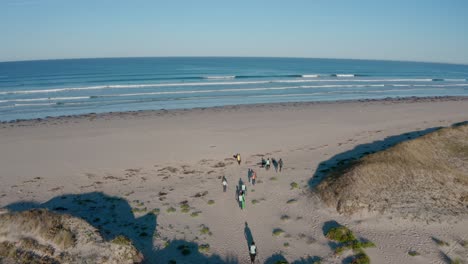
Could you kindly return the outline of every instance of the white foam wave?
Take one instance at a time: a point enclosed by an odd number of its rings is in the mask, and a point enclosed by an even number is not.
[[[209,76],[203,78],[207,79],[233,79],[237,76],[231,75],[233,76]]]
[[[392,86],[397,87],[408,87],[412,85],[407,84],[392,84]]]
[[[467,80],[465,79],[443,79],[444,81],[451,82],[463,82]]]
[[[378,84],[376,85],[326,85],[304,86],[298,86],[276,87],[260,87],[256,88],[234,89],[224,89],[218,90],[214,89],[206,90],[201,90],[179,91],[166,91],[158,92],[136,93],[130,93],[122,94],[106,95],[96,96],[99,97],[123,97],[151,95],[160,95],[183,94],[188,94],[207,93],[211,93],[215,92],[222,93],[236,92],[255,91],[281,90],[296,89],[305,89],[328,88],[354,88],[377,87],[384,87],[384,84]]]
[[[431,82],[433,79],[357,79],[349,80],[327,79],[295,79],[293,80],[281,80],[259,81],[211,82],[197,82],[175,83],[164,83],[142,84],[133,84],[111,85],[103,85],[83,87],[57,88],[52,89],[36,90],[5,91],[0,92],[0,95],[17,94],[52,93],[74,91],[99,90],[104,89],[127,89],[146,88],[169,87],[201,86],[206,86],[239,85],[257,84],[280,83],[285,83],[330,82],[386,82]]]
[[[68,100],[73,100],[88,99],[91,97],[87,96],[83,96],[79,97],[59,97],[41,98],[22,99],[0,100],[0,103],[17,102],[25,102],[44,101],[56,101],[61,100],[59,101]]]
[[[302,75],[303,78],[316,78],[321,77],[319,75],[315,74],[308,74],[306,75]]]
[[[355,75],[353,74],[335,74],[334,76],[342,78],[351,77],[355,77]]]
[[[429,84],[425,85],[421,84],[416,84],[412,86],[419,87],[452,87],[457,86],[464,87],[468,86],[468,84],[449,84],[451,85],[441,84],[437,85],[433,84]]]
[[[55,103],[34,103],[30,104],[14,104],[15,107],[19,107],[32,106],[45,106],[58,105]]]

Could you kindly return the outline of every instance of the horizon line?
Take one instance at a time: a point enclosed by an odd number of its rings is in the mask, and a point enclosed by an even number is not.
[[[392,59],[372,59],[350,58],[319,57],[300,57],[290,56],[292,57],[284,56],[187,56],[181,55],[179,56],[138,56],[98,57],[87,57],[65,58],[38,59],[11,60],[0,61],[0,63],[30,62],[43,61],[73,60],[82,60],[105,59],[132,59],[155,58],[258,58],[269,59],[267,58],[276,59],[311,59],[334,60],[345,60],[368,61],[378,61],[395,62],[418,63],[445,64],[455,65],[468,66],[468,62],[466,63],[447,62],[435,61],[422,61],[414,60]]]

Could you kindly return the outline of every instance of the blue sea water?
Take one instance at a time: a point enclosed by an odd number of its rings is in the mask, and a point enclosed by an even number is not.
[[[468,65],[387,61],[287,58],[180,58],[138,58],[82,59],[9,62],[0,63],[0,121],[40,118],[65,115],[158,109],[174,109],[243,104],[361,99],[376,99],[389,97],[468,96]]]

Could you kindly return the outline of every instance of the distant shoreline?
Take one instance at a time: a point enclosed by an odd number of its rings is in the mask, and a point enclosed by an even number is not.
[[[206,107],[185,108],[177,109],[142,110],[134,111],[110,112],[81,114],[77,115],[49,116],[44,118],[26,119],[19,119],[7,121],[0,121],[0,125],[6,125],[6,124],[22,126],[29,126],[41,122],[53,123],[55,121],[62,121],[68,119],[72,120],[89,119],[93,120],[98,119],[127,118],[129,117],[134,118],[152,116],[152,115],[157,116],[168,114],[178,114],[190,112],[195,112],[209,110],[219,111],[228,110],[238,110],[243,109],[248,110],[252,110],[260,108],[270,108],[277,109],[283,107],[306,107],[314,105],[350,104],[351,103],[386,103],[384,104],[405,103],[432,102],[461,101],[468,101],[468,96],[436,96],[434,97],[405,97],[395,98],[373,99],[340,100],[328,101],[293,102],[270,103],[252,104],[226,105],[222,106]]]

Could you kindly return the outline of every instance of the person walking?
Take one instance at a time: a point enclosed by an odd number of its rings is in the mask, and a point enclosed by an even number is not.
[[[255,258],[257,254],[257,249],[254,241],[253,240],[249,248],[249,253],[251,261],[251,263],[255,263]]]
[[[266,161],[266,166],[265,167],[267,171],[270,167],[270,161],[269,157]]]
[[[279,171],[281,172],[283,165],[283,160],[280,158],[278,162],[279,166]]]
[[[241,188],[241,192],[242,191],[245,196],[246,194],[246,186],[244,182],[242,182]]]
[[[242,191],[242,204],[241,202],[242,209],[245,209],[246,204],[245,193],[246,192]]]
[[[238,196],[239,205],[242,210],[244,207],[244,196],[242,190],[240,190]]]
[[[228,183],[227,184],[227,180],[224,175],[223,177],[222,183],[223,187],[223,192],[226,192]]]
[[[257,176],[256,177],[256,172],[252,170],[252,177],[251,175],[252,182],[251,180],[253,186],[254,185],[255,185],[256,180]]]
[[[241,157],[239,153],[236,155],[236,157],[237,161],[240,166],[241,161]]]

